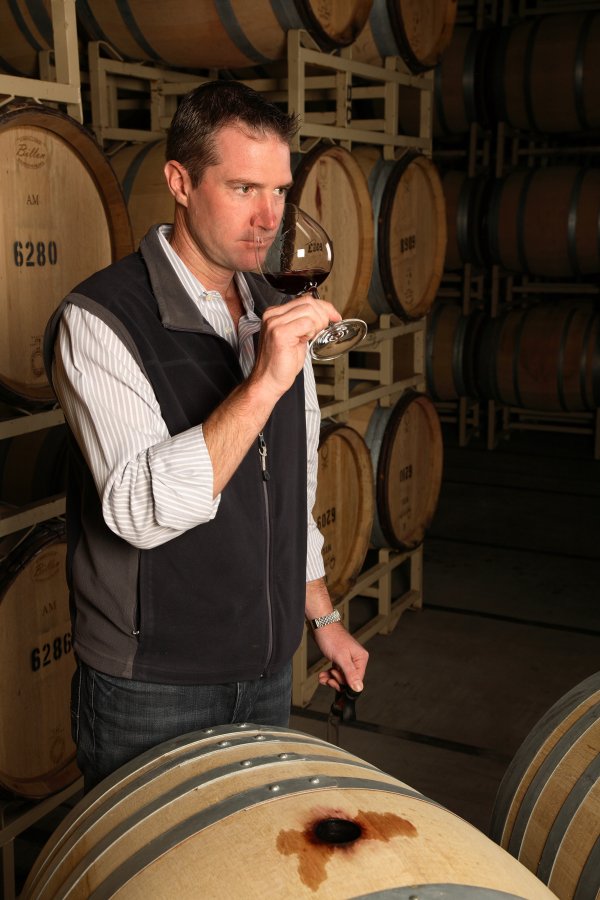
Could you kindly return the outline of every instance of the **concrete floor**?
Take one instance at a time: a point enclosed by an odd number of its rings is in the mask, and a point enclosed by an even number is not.
[[[492,453],[476,445],[458,449],[452,431],[445,432],[444,478],[438,508],[424,546],[424,607],[404,614],[392,635],[380,635],[371,640],[369,677],[357,707],[357,724],[340,729],[341,746],[417,789],[487,832],[498,786],[509,762],[542,715],[574,686],[600,668],[600,461],[594,461],[588,440],[579,436],[516,434]],[[306,710],[295,710],[293,725],[325,738],[331,691],[319,688]]]
[[[370,662],[366,688],[357,705],[357,722],[340,728],[338,735],[328,732],[327,715],[333,696],[330,690],[319,688],[307,708],[293,708],[291,727],[341,744],[343,748],[398,778],[486,832],[498,786],[516,750],[548,708],[580,681],[600,668],[600,462],[593,461],[587,440],[575,437],[517,435],[492,453],[476,445],[458,449],[453,432],[445,434],[444,479],[438,508],[424,546],[424,608],[404,613],[392,635],[378,635],[369,642]],[[16,843],[17,884],[21,884],[38,851],[68,809],[68,803],[26,832]]]

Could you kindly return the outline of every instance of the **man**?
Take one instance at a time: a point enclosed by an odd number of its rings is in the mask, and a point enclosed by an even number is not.
[[[307,342],[330,321],[341,319],[333,305],[304,296],[280,305],[281,297],[258,278],[241,274],[255,267],[256,236],[268,247],[276,232],[291,179],[289,143],[297,123],[254,91],[236,82],[212,82],[183,97],[168,134],[165,176],[175,202],[174,225],[151,229],[137,252],[89,278],[68,296],[48,325],[46,345],[48,370],[76,443],[77,462],[68,494],[69,570],[77,671],[73,684],[72,711],[78,758],[87,790],[120,765],[163,740],[206,726],[245,721],[268,725],[288,724],[292,657],[300,641],[304,615],[313,622],[315,641],[332,666],[320,676],[321,683],[361,690],[368,654],[337,621],[323,578],[320,536],[311,515],[315,492],[319,413]]]

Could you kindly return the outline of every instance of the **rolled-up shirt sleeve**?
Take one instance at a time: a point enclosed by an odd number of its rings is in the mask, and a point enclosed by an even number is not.
[[[54,386],[65,416],[91,471],[102,505],[103,516],[109,528],[129,543],[142,549],[159,546],[195,526],[210,521],[217,513],[220,497],[213,498],[213,468],[200,425],[174,436],[169,434],[150,383],[122,341],[106,324],[87,311],[69,304],[62,315],[56,343],[53,376]]]

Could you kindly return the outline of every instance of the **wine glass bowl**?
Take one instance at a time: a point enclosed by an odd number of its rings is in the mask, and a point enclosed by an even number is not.
[[[333,246],[330,238],[321,225],[304,211],[294,204],[286,203],[278,230],[273,237],[259,229],[255,229],[254,238],[258,271],[267,283],[284,295],[293,296],[309,293],[318,298],[318,287],[328,276],[333,265]],[[345,319],[337,323],[331,323],[314,337],[309,346],[312,357],[320,361],[333,359],[350,350],[363,340],[367,332],[367,325],[361,319]]]

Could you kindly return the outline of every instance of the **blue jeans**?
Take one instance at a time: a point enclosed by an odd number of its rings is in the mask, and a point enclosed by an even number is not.
[[[103,674],[80,662],[72,682],[71,711],[73,738],[77,746],[77,761],[84,778],[84,788],[86,792],[119,767],[140,754],[162,742],[196,730],[214,726],[245,722],[269,726],[287,726],[289,722],[291,693],[291,662],[281,673],[251,681],[202,685],[173,685],[134,681]]]

